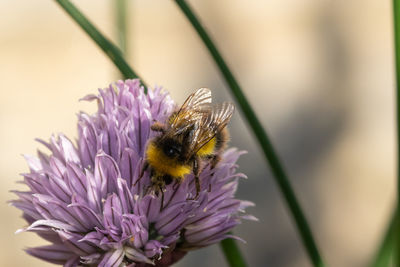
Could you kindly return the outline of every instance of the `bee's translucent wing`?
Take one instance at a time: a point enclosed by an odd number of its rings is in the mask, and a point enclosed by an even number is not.
[[[184,103],[181,108],[181,110],[190,109],[196,109],[196,107],[197,107],[204,104],[211,103],[212,100],[211,95],[211,90],[207,88],[201,88],[197,90],[188,97]]]
[[[182,128],[182,125],[188,125],[197,120],[200,119],[199,114],[197,114],[197,110],[204,106],[210,105],[211,101],[211,90],[207,88],[200,88],[193,93],[186,99],[184,103],[176,114],[174,115],[172,120],[170,124],[172,128]]]
[[[228,102],[224,102],[219,104],[213,105],[202,105],[198,112],[201,116],[201,119],[197,121],[195,125],[191,142],[192,149],[193,153],[195,153],[211,140],[220,131],[228,124],[233,114],[235,107],[233,103]]]

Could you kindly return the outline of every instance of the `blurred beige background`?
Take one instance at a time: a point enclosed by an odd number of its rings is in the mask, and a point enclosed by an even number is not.
[[[217,1],[190,1],[215,39],[269,133],[287,169],[294,187],[310,222],[323,255],[329,266],[366,266],[373,256],[392,210],[395,189],[394,144],[394,98],[391,7],[390,1],[358,0],[277,0],[259,1],[231,0]],[[25,225],[18,210],[5,203],[14,197],[8,190],[26,188],[16,183],[27,169],[21,153],[33,154],[40,145],[33,141],[37,137],[47,139],[52,133],[63,132],[72,137],[76,136],[76,115],[79,110],[94,111],[94,105],[78,102],[79,98],[111,83],[118,77],[118,73],[108,59],[57,5],[54,1],[0,0],[0,148],[0,212],[1,216],[0,239],[0,266],[50,266],[25,254],[21,249],[45,243],[31,233],[15,235],[15,231]],[[149,85],[164,85],[180,104],[191,90],[201,87],[211,87],[218,100],[230,98],[221,76],[191,27],[172,1],[131,0],[129,10],[129,61]],[[256,203],[250,212],[261,219],[259,223],[245,222],[235,231],[248,242],[241,247],[250,266],[310,266],[286,207],[257,146],[238,112],[231,125],[232,144],[250,152],[241,159],[241,170],[250,177],[240,185],[238,196]],[[115,39],[111,0],[74,1],[108,37]],[[217,245],[190,254],[176,266],[222,266],[226,265]]]

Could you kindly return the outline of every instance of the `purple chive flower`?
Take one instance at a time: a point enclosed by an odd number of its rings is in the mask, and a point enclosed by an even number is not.
[[[38,140],[50,150],[49,155],[39,151],[37,157],[25,156],[31,172],[23,174],[24,182],[29,188],[27,192],[14,191],[19,199],[11,201],[12,205],[20,209],[29,226],[18,231],[31,231],[50,241],[50,245],[27,249],[28,253],[46,261],[67,266],[168,266],[182,258],[188,250],[204,247],[218,242],[226,238],[236,238],[227,233],[243,219],[254,219],[254,217],[244,214],[244,209],[253,203],[235,199],[234,194],[238,184],[238,179],[246,175],[237,172],[235,162],[242,153],[232,149],[228,149],[215,169],[206,166],[200,175],[201,189],[198,199],[190,199],[196,192],[193,175],[188,175],[180,185],[172,183],[166,187],[163,208],[160,212],[161,196],[156,196],[147,188],[150,184],[149,171],[139,180],[138,178],[145,161],[144,157],[147,141],[157,134],[149,128],[155,120],[164,122],[176,107],[169,94],[159,88],[148,90],[147,96],[138,79],[118,82],[103,90],[99,90],[100,94],[86,96],[84,100],[98,100],[98,113],[91,115],[80,112],[78,126],[79,136],[76,144],[63,135],[54,136],[47,142]]]

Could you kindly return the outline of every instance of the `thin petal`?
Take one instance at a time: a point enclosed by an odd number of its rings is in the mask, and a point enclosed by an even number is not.
[[[58,244],[52,244],[54,245],[40,246],[42,247],[30,248],[26,249],[26,252],[31,255],[43,260],[56,264],[63,264],[71,258],[75,256],[66,246]]]
[[[121,248],[114,251],[111,251],[105,254],[102,261],[100,262],[98,266],[101,267],[118,267],[121,263],[123,259],[124,255],[124,252],[122,248]]]
[[[122,179],[123,178],[119,178],[117,179],[118,195],[121,201],[122,209],[122,213],[132,213],[134,205],[133,198],[133,197],[128,187],[126,180]]]
[[[59,135],[60,143],[63,155],[66,162],[73,162],[78,164],[80,163],[80,159],[78,155],[78,153],[76,149],[72,143],[68,138],[63,135]]]
[[[125,247],[125,253],[126,257],[130,259],[130,260],[142,262],[147,263],[153,265],[155,264],[149,259],[141,252],[136,249],[129,247]]]
[[[116,163],[113,158],[101,151],[96,157],[95,162],[95,171],[94,175],[97,185],[101,185],[101,196],[104,197],[109,193],[116,192],[117,190],[117,179],[120,175],[119,169]]]
[[[35,230],[37,228],[43,226],[52,228],[65,231],[69,231],[74,232],[72,231],[77,231],[76,227],[70,225],[56,220],[40,220],[36,221],[27,228],[27,231]]]
[[[84,241],[80,241],[83,237],[79,234],[70,233],[63,231],[57,231],[58,234],[65,245],[72,251],[76,254],[80,256],[88,255],[93,253],[96,252],[97,248],[89,243]]]

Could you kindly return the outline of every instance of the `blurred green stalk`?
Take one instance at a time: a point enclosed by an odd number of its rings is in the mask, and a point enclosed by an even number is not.
[[[399,0],[393,0],[393,7],[394,29],[395,53],[395,62],[396,84],[396,105],[397,127],[397,214],[400,214],[400,7]],[[400,220],[395,220],[397,221],[394,233],[396,235],[395,242],[395,266],[400,266],[400,252],[399,254],[400,246]]]
[[[127,11],[128,5],[127,0],[113,0],[115,3],[115,21],[117,34],[117,38],[118,42],[117,42],[122,53],[126,58],[127,55],[127,48],[128,46],[127,41],[128,43],[127,36]]]
[[[292,214],[298,230],[302,239],[303,243],[314,266],[325,266],[318,250],[309,226],[293,190],[289,182],[286,174],[281,164],[265,131],[255,113],[246,98],[241,88],[213,42],[187,3],[183,0],[175,0],[175,1],[197,32],[200,37],[208,49],[215,62],[219,68],[224,78],[247,120],[257,139],[271,168],[272,172],[287,203]]]
[[[385,267],[390,266],[391,259],[393,258],[393,250],[395,242],[395,233],[398,222],[397,223],[398,219],[395,212],[392,217],[384,237],[382,241],[378,251],[374,259],[372,264],[369,266],[374,267]]]
[[[245,267],[247,266],[236,243],[235,244],[235,240],[228,238],[229,239],[222,240],[220,243],[221,248],[223,251],[226,258],[226,259],[231,267]]]
[[[399,0],[393,0],[393,15],[394,37],[395,68],[396,90],[396,109],[397,153],[397,199],[394,214],[375,258],[371,266],[376,267],[384,267],[389,266],[391,257],[393,260],[393,266],[400,266],[400,222],[399,218],[400,210],[400,5]]]
[[[68,0],[55,0],[71,17],[95,42],[104,52],[111,60],[121,72],[125,79],[130,78],[139,78],[139,77],[128,64],[123,57],[121,50],[117,47],[102,34],[96,28],[72,3]]]

